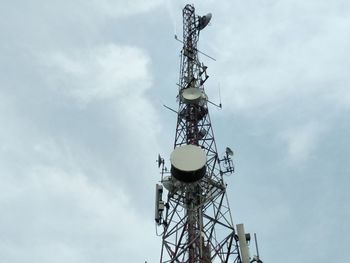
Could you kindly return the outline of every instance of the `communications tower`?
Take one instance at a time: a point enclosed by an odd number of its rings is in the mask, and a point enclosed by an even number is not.
[[[155,220],[162,239],[160,262],[191,263],[233,262],[238,263],[248,263],[255,260],[261,262],[258,257],[250,259],[247,245],[250,239],[249,234],[245,234],[243,224],[238,225],[235,229],[232,219],[226,193],[226,185],[223,179],[223,175],[233,173],[234,167],[231,158],[233,153],[227,146],[225,155],[221,158],[218,154],[208,110],[209,101],[204,89],[204,84],[208,78],[206,66],[199,61],[197,45],[200,33],[208,24],[211,18],[211,13],[204,16],[196,16],[194,6],[186,5],[183,10],[183,38],[182,43],[180,73],[178,88],[178,101],[177,120],[174,145],[174,149],[170,156],[171,168],[167,169],[163,158],[158,155],[158,165],[161,170],[161,184],[156,184]],[[163,191],[167,193],[166,200],[163,202]]]

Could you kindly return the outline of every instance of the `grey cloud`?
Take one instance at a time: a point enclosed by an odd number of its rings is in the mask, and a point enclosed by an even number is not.
[[[159,178],[155,158],[160,152],[166,160],[172,147],[176,117],[162,109],[161,99],[171,106],[175,105],[179,45],[173,40],[174,22],[181,36],[181,5],[177,2],[141,1],[108,1],[39,3],[6,3],[0,11],[4,22],[0,26],[3,33],[0,45],[0,141],[0,202],[2,211],[0,249],[5,262],[105,262],[128,261],[133,262],[158,261],[161,238],[156,237],[152,221],[154,185]],[[235,150],[236,175],[226,178],[235,223],[244,222],[248,231],[257,232],[264,262],[279,261],[287,255],[286,262],[306,261],[319,262],[327,258],[346,261],[348,255],[335,255],[333,251],[346,251],[349,213],[347,208],[348,184],[349,129],[348,54],[349,5],[344,1],[253,1],[235,2],[195,1],[199,14],[213,12],[212,24],[201,33],[199,49],[217,58],[217,63],[202,57],[210,76],[206,88],[212,101],[218,101],[217,88],[220,84],[224,109],[220,112],[211,108],[213,125],[220,153],[228,145]],[[299,149],[305,158],[293,159],[292,154],[298,155]],[[173,18],[165,11],[174,9]],[[338,243],[339,234],[345,238]],[[139,253],[132,253],[136,245]],[[129,74],[124,78],[121,73]]]

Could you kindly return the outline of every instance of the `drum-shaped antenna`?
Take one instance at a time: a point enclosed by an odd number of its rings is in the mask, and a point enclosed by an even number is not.
[[[171,174],[178,180],[184,182],[191,183],[199,180],[205,176],[206,170],[206,155],[204,151],[198,146],[194,145],[183,145],[174,149],[170,157],[171,165]]]

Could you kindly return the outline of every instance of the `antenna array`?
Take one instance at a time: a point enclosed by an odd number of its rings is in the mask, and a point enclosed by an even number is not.
[[[204,85],[209,76],[207,74],[207,67],[199,61],[197,45],[200,32],[210,23],[211,13],[204,16],[197,16],[193,5],[186,5],[183,10],[183,47],[181,53],[181,59],[178,95],[179,106],[177,113],[177,120],[174,144],[174,149],[170,157],[171,167],[169,171],[165,166],[164,159],[158,155],[158,165],[161,169],[161,184],[156,185],[155,221],[158,226],[162,228],[162,244],[160,262],[194,263],[229,262],[246,263],[247,254],[247,241],[243,226],[239,224],[240,233],[236,235],[226,194],[226,185],[223,179],[223,174],[230,174],[234,172],[234,168],[232,160],[233,151],[227,147],[225,155],[219,159],[208,109],[208,99],[204,89]],[[163,186],[167,191],[166,201],[163,201]],[[239,246],[246,249],[240,252]]]

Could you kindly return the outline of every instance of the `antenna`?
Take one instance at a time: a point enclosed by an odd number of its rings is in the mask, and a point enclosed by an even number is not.
[[[256,246],[257,256],[259,259],[259,252],[258,248],[257,237],[256,233],[254,233],[255,246]]]
[[[221,109],[222,107],[221,94],[220,83],[219,86],[219,99],[220,103],[219,104]]]
[[[216,59],[199,50],[196,49],[197,52],[213,60],[214,61],[216,61]],[[175,33],[175,40],[179,41],[180,43],[184,44],[184,42],[178,38],[178,37]]]
[[[259,252],[258,247],[257,236],[255,232],[254,235],[255,244],[257,255],[253,257],[253,261],[252,259],[250,263],[255,262],[259,263],[263,263],[264,262],[260,260]]]
[[[209,100],[205,92],[204,84],[208,78],[207,67],[200,62],[197,46],[200,32],[208,25],[212,17],[210,13],[204,16],[197,16],[193,5],[187,5],[182,9],[183,21],[183,41],[178,39],[175,33],[175,39],[182,43],[181,58],[177,100],[178,104],[178,111],[174,110],[165,105],[163,106],[177,114],[177,118],[173,148],[170,158],[171,170],[166,169],[163,158],[158,155],[158,166],[161,170],[161,184],[156,184],[155,219],[157,229],[162,228],[160,263],[226,263],[231,262],[250,263],[248,246],[250,235],[244,233],[243,225],[234,226],[226,192],[227,186],[222,175],[234,173],[234,168],[232,159],[233,151],[227,146],[223,157],[219,159],[212,125],[209,114],[209,103],[221,107],[221,94],[219,106]],[[162,200],[162,194],[166,194],[166,200]]]
[[[164,203],[162,199],[163,189],[163,188],[161,185],[157,184],[156,186],[156,190],[155,207],[155,219],[156,223],[160,225],[161,223],[162,215],[164,208]]]
[[[199,16],[198,30],[203,30],[209,23],[212,17],[212,15],[213,14],[209,13],[207,15],[200,17]]]
[[[242,263],[250,263],[249,258],[250,258],[248,244],[247,240],[247,236],[244,229],[244,225],[242,224],[238,224],[237,227],[237,231],[239,243],[241,253],[241,257]]]
[[[165,159],[161,158],[160,154],[158,154],[158,160],[157,158],[158,167],[159,169],[161,165],[164,164],[164,160]]]
[[[234,154],[232,150],[228,147],[226,147],[226,155],[229,156],[233,156]]]
[[[175,110],[164,104],[163,105],[164,107],[173,112],[177,114],[178,112]]]

